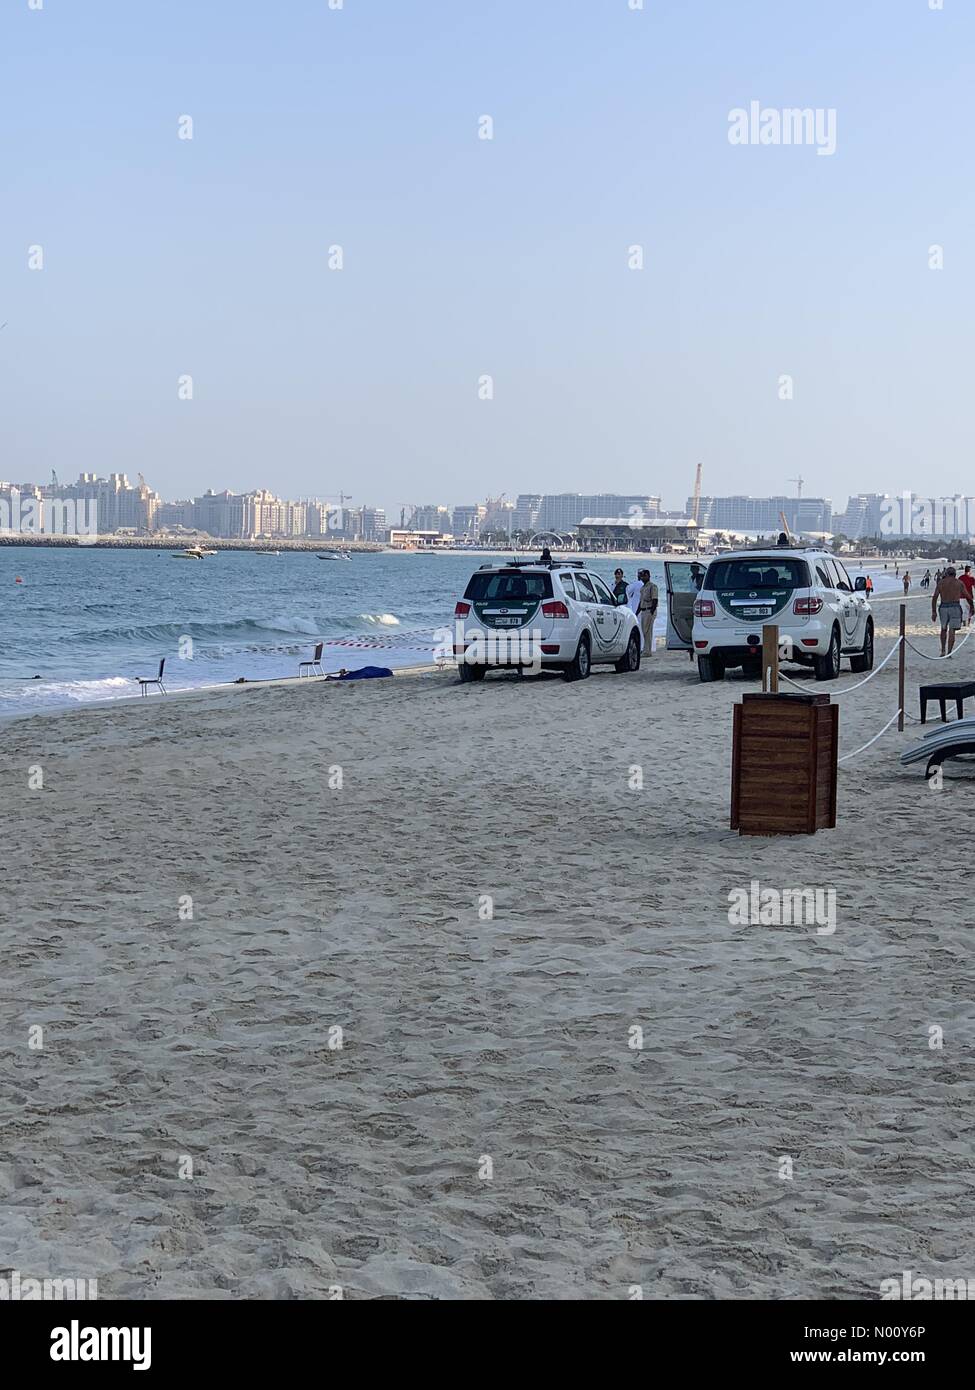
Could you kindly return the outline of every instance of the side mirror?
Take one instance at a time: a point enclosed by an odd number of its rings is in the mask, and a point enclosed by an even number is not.
[[[854,584],[855,591],[866,591],[866,576],[856,576]]]

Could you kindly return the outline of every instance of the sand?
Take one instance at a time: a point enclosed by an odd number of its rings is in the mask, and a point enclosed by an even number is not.
[[[654,656],[637,676],[598,672],[585,683],[507,678],[461,687],[451,673],[396,681],[244,688],[15,721],[0,730],[4,863],[0,1264],[27,1275],[97,1277],[100,1297],[574,1298],[754,1298],[877,1297],[881,1281],[908,1269],[927,1278],[973,1274],[972,949],[967,827],[972,785],[961,773],[936,793],[896,756],[916,735],[891,733],[840,772],[839,828],[807,838],[743,840],[728,828],[732,704],[753,684],[700,685],[684,655]],[[835,889],[838,927],[730,925],[728,893],[750,883]],[[841,751],[863,744],[897,708],[895,663],[841,705]],[[975,639],[947,667],[909,659],[909,711],[919,682],[975,669]],[[931,1025],[944,1028],[943,1049],[928,1046]],[[43,789],[27,787],[33,765],[43,768]],[[895,605],[877,615],[892,630]]]

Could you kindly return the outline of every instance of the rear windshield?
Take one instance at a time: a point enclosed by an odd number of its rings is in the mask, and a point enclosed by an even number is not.
[[[465,598],[477,602],[528,599],[540,600],[550,598],[553,592],[550,573],[544,572],[522,573],[518,571],[502,571],[498,572],[479,572],[472,576],[465,593]]]
[[[808,568],[805,561],[793,558],[757,556],[753,557],[713,561],[709,568],[704,585],[707,590],[747,590],[808,587],[810,582]]]

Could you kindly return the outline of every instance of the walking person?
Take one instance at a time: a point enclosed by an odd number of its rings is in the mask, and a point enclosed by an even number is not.
[[[659,603],[658,586],[654,583],[647,568],[638,572],[638,577],[642,582],[638,605],[638,617],[643,643],[643,653],[648,656],[653,654],[654,648],[653,628]]]
[[[905,571],[903,578],[903,589],[905,596],[909,594],[911,579],[909,571]]]
[[[865,581],[865,590],[868,600],[872,597],[874,586],[871,576],[867,573]]]
[[[921,588],[929,588],[931,581],[931,573],[930,569],[927,569],[924,574],[921,581]]]
[[[945,570],[932,595],[932,621],[941,621],[940,634],[941,656],[950,655],[954,646],[955,634],[962,625],[962,601],[967,601],[971,617],[973,604],[972,599],[968,598],[966,588],[957,577],[954,568],[949,565]]]

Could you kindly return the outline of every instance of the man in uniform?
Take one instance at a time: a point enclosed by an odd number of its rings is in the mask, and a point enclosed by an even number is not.
[[[653,629],[659,601],[658,587],[653,581],[648,568],[638,572],[638,577],[642,582],[637,613],[643,640],[643,651],[645,655],[652,655],[654,650],[653,639]]]

